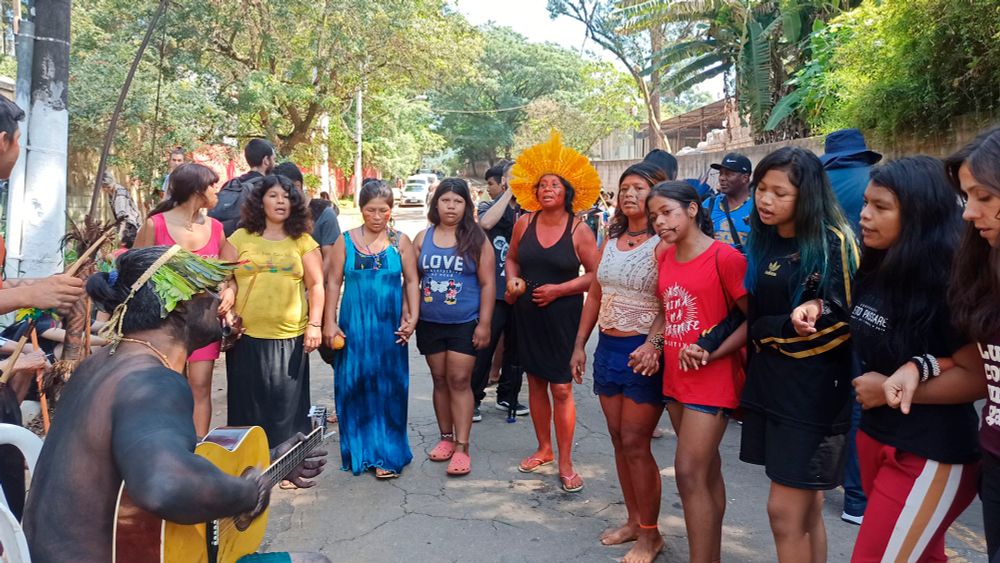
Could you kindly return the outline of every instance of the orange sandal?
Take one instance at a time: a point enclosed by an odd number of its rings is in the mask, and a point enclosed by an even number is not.
[[[442,438],[432,450],[428,453],[428,457],[431,461],[440,462],[450,460],[455,452],[456,447],[456,443],[453,438],[442,436]]]
[[[456,446],[463,446],[463,451],[455,450],[447,469],[447,474],[451,476],[461,476],[471,473],[471,459],[468,453],[468,443],[462,444],[455,442]]]

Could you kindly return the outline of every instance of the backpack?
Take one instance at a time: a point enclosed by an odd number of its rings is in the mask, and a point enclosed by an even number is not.
[[[234,178],[225,184],[218,194],[218,203],[214,208],[208,211],[208,216],[217,220],[223,225],[224,232],[227,239],[239,227],[242,205],[251,190],[261,183],[263,176],[256,176],[245,181],[241,181],[239,177]]]

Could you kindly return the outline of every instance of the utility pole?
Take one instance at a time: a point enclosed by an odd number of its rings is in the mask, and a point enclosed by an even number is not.
[[[21,137],[18,159],[12,171],[8,184],[8,196],[6,224],[7,228],[6,240],[8,251],[5,271],[16,277],[21,270],[21,246],[24,222],[27,212],[24,208],[25,184],[25,171],[27,159],[27,140],[29,136],[28,127],[30,112],[31,79],[34,41],[34,23],[28,19],[20,19],[20,9],[14,14],[16,31],[15,38],[15,53],[17,64],[17,73],[15,87],[15,103],[29,115],[18,123]],[[19,8],[19,2],[15,2],[15,6]]]
[[[65,233],[68,137],[68,118],[67,93],[69,72],[71,0],[36,0],[34,8],[35,37],[31,71],[30,103],[28,109],[28,137],[20,139],[26,148],[23,204],[21,208],[22,234],[19,247],[14,251],[21,261],[19,270],[8,274],[32,277],[49,275],[61,270],[63,260],[60,241]]]
[[[362,184],[362,160],[363,138],[363,126],[362,109],[363,87],[359,86],[356,93],[356,134],[355,132],[357,147],[354,168],[354,182],[353,190],[354,196],[353,201],[356,208],[358,205],[360,192]]]
[[[325,112],[320,119],[320,125],[323,133],[321,151],[321,160],[322,164],[321,173],[321,190],[330,194],[332,199],[336,202],[337,196],[330,187],[329,160],[329,115]]]

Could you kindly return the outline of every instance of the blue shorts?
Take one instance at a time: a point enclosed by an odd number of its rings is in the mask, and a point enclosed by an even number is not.
[[[681,404],[688,409],[716,416],[721,412],[723,416],[730,417],[735,409],[716,406],[690,403],[683,403],[672,397],[667,396],[662,400],[666,404],[676,402]]]
[[[238,561],[238,563],[291,563],[291,556],[285,552],[269,552],[267,553],[257,553],[251,554],[241,557]]]
[[[623,337],[608,336],[601,332],[593,360],[594,378],[594,393],[601,396],[610,397],[622,394],[636,403],[655,404],[662,404],[662,372],[651,376],[645,376],[635,373],[628,365],[629,355],[645,342],[646,335]]]

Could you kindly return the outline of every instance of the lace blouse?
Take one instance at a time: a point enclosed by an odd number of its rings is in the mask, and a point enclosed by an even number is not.
[[[654,250],[660,239],[654,236],[638,246],[624,251],[618,249],[616,239],[609,239],[605,247],[597,272],[597,279],[601,285],[602,293],[598,322],[602,330],[615,329],[624,332],[636,332],[640,334],[647,334],[660,308],[656,292],[658,273]]]

